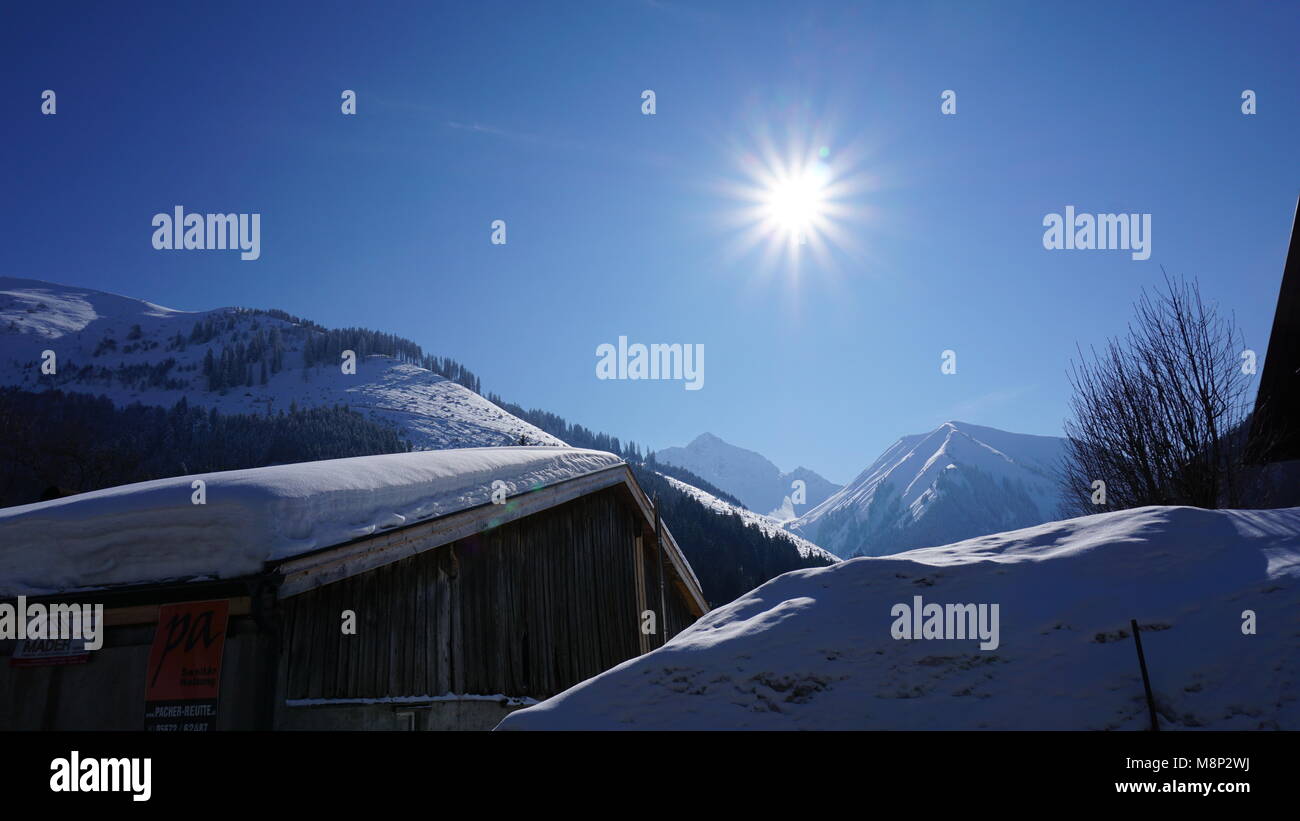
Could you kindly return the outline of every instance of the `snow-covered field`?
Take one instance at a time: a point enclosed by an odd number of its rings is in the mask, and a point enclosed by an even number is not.
[[[740,517],[745,524],[756,527],[767,536],[786,540],[796,547],[802,557],[816,556],[834,562],[840,559],[808,540],[784,530],[779,522],[771,518],[728,503],[709,493],[672,477],[660,474],[673,487],[687,494],[708,508],[721,515],[734,515]]]
[[[1300,510],[1212,511],[1183,507],[1149,507],[1067,520],[891,556],[853,559],[825,568],[789,572],[709,614],[665,645],[507,718],[500,729],[1147,729],[1148,712],[1129,620],[1137,618],[1162,728],[1300,729]],[[999,604],[999,647],[981,651],[978,640],[893,639],[894,607],[920,596],[928,604]],[[1255,615],[1255,634],[1243,633],[1243,612]]]
[[[493,501],[494,481],[507,497],[623,464],[613,453],[567,448],[505,447],[431,451],[357,457],[169,478],[116,487],[45,502],[0,509],[0,596],[29,595],[113,585],[202,577],[227,578],[261,572],[267,563]],[[206,484],[204,504],[194,504],[192,482],[199,478]]]

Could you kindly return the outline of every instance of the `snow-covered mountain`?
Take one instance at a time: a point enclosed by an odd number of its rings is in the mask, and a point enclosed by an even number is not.
[[[179,311],[134,298],[36,280],[0,277],[0,384],[36,391],[48,388],[106,395],[121,407],[133,402],[168,407],[184,396],[189,404],[216,408],[223,413],[263,414],[288,409],[293,402],[302,407],[345,405],[373,419],[394,425],[416,449],[518,445],[523,438],[527,444],[562,445],[561,440],[510,414],[470,390],[427,369],[394,356],[372,355],[357,361],[355,374],[344,374],[337,364],[302,368],[308,336],[320,332],[276,313],[229,308],[195,312]],[[211,391],[204,373],[204,359],[210,351],[219,361],[222,351],[265,338],[274,331],[283,344],[281,369],[267,372],[265,385],[261,384],[261,367],[249,371],[247,382]],[[216,335],[199,342],[191,341],[194,327],[210,322]],[[42,375],[42,356],[48,350],[55,355],[56,374]]]
[[[929,433],[902,437],[847,486],[785,527],[842,557],[889,554],[1056,520],[1062,498],[1055,474],[1066,444],[1064,438],[1018,434],[961,422],[947,422]]]
[[[1129,620],[1137,619],[1159,722],[1164,729],[1300,730],[1300,508],[1268,510],[1206,510],[1184,507],[1148,507],[1083,517],[892,556],[854,559],[822,568],[788,572],[708,614],[659,649],[635,658],[505,719],[498,729],[628,730],[834,729],[951,730],[995,729],[1147,730],[1150,722]],[[914,609],[919,596],[922,610],[939,605],[939,623],[955,623],[950,606],[985,606],[993,642],[923,628],[919,638],[898,628],[901,604]]]
[[[662,477],[671,485],[720,515],[732,515],[737,516],[748,525],[756,527],[769,536],[783,539],[791,543],[799,552],[801,557],[806,558],[814,556],[832,562],[840,561],[838,557],[807,540],[783,529],[780,522],[772,518],[729,503],[705,491],[669,476]]]
[[[781,521],[792,518],[800,511],[807,511],[831,496],[840,488],[809,469],[800,467],[786,474],[759,453],[732,445],[709,433],[703,433],[685,447],[669,447],[655,453],[657,461],[686,469],[740,500],[750,511],[769,515]],[[800,504],[794,504],[791,499],[793,484],[797,479],[805,482],[806,500]]]

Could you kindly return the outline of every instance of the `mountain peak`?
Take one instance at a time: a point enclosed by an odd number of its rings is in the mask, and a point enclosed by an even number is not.
[[[760,453],[731,444],[710,432],[697,435],[686,447],[670,447],[656,451],[656,459],[662,463],[686,469],[738,499],[751,511],[761,514],[779,514],[782,521],[795,515],[787,503],[795,479],[803,480],[805,500],[799,504],[799,510],[809,510],[840,488],[805,467],[786,474]]]
[[[941,425],[936,429],[948,429],[969,435],[976,436],[983,433],[992,432],[1012,435],[1005,431],[995,428],[983,425],[979,425],[958,420],[948,420]]]
[[[880,555],[979,536],[1012,528],[1036,525],[1054,519],[1062,497],[1054,474],[1063,454],[1064,438],[1014,433],[950,419],[927,433],[903,436],[848,485],[819,505],[786,526],[841,556]]]
[[[686,446],[689,448],[695,448],[696,446],[713,445],[726,445],[727,443],[719,437],[709,432],[703,432],[696,437]]]

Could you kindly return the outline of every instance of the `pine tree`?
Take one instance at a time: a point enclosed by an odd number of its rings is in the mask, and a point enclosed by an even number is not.
[[[283,342],[281,333],[279,327],[274,327],[271,332],[270,339],[270,345],[272,353],[271,360],[271,373],[279,373],[283,367]]]

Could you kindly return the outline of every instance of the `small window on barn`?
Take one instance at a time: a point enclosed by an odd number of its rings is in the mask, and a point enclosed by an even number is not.
[[[395,713],[396,719],[396,730],[405,731],[413,731],[415,728],[415,713],[412,711],[400,711]]]

